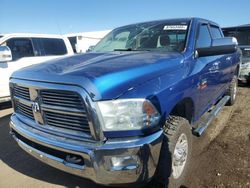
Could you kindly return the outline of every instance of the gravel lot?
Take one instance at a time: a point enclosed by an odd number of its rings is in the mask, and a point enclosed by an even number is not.
[[[250,88],[244,87],[239,90],[237,102],[233,107],[225,107],[219,115],[213,122],[208,129],[205,135],[200,138],[195,137],[193,141],[194,146],[192,170],[184,187],[237,187],[250,188],[250,115]],[[46,165],[31,157],[19,148],[9,135],[8,123],[12,109],[0,110],[0,188],[13,187],[34,187],[38,188],[45,187],[70,187],[101,188],[101,187],[89,181],[63,172]]]
[[[193,157],[195,162],[192,166],[192,172],[189,177],[189,181],[186,186],[189,187],[202,187],[209,188],[207,187],[226,188],[250,188],[250,114],[250,88],[244,87],[245,88],[240,88],[237,101],[233,107],[226,107],[214,122],[212,126],[221,126],[221,129],[215,138],[213,134],[209,129],[204,137],[200,138],[200,142],[208,144],[201,144],[203,148],[197,147]],[[228,121],[226,121],[225,114],[227,110],[232,111]],[[210,135],[215,139],[209,140]],[[223,122],[223,125],[218,125]]]

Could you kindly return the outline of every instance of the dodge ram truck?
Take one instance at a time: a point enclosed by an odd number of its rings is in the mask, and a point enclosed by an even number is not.
[[[144,185],[150,182],[155,187],[178,187],[184,182],[191,161],[192,141],[192,136],[202,136],[211,121],[218,113],[224,105],[232,105],[236,99],[237,89],[237,81],[241,56],[236,39],[224,36],[219,25],[211,21],[199,18],[183,18],[146,22],[120,27],[112,31],[97,44],[91,52],[50,61],[40,64],[27,67],[13,73],[10,79],[10,89],[14,111],[10,121],[10,133],[22,149],[43,162],[62,170],[91,180],[99,184],[118,186]]]

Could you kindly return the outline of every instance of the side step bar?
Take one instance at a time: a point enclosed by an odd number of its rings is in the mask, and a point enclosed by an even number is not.
[[[211,122],[217,115],[221,110],[223,106],[227,103],[230,98],[229,96],[224,96],[216,105],[209,114],[205,120],[200,123],[198,127],[193,130],[193,134],[197,136],[201,136],[205,131],[208,127]]]

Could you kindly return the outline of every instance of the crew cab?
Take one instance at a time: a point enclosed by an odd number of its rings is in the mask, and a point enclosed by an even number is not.
[[[202,136],[211,121],[218,113],[225,104],[232,105],[236,99],[237,89],[237,80],[241,55],[238,49],[237,40],[229,37],[225,38],[218,24],[211,21],[199,18],[182,18],[147,22],[134,24],[117,28],[112,31],[97,44],[91,52],[31,66],[13,73],[10,79],[10,87],[14,111],[10,121],[10,132],[21,148],[41,161],[64,171],[92,180],[97,183],[108,185],[142,185],[148,182],[153,182],[153,187],[179,187],[185,180],[191,158],[192,136]]]
[[[14,33],[10,34],[4,34],[0,36],[0,97],[0,104],[3,102],[10,101],[9,82],[9,78],[11,74],[15,71],[19,69],[33,64],[37,64],[45,61],[69,55],[73,55],[73,50],[68,39],[66,37],[62,37],[58,35],[33,34],[18,33]]]

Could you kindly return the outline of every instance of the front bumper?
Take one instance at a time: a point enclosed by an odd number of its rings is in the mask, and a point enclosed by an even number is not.
[[[158,163],[163,136],[162,131],[159,131],[146,137],[109,140],[105,142],[91,143],[80,141],[70,140],[60,137],[55,136],[42,132],[37,129],[32,128],[21,121],[19,119],[14,113],[11,118],[10,125],[11,133],[13,137],[17,142],[19,146],[31,155],[43,162],[54,167],[62,170],[91,180],[99,184],[112,185],[118,185],[139,183],[148,181],[153,177]],[[128,157],[131,156],[136,156],[137,162],[132,164],[128,164],[128,168],[113,168],[111,161],[110,163],[112,157]],[[84,163],[80,164],[74,164],[67,161],[62,154],[67,154],[79,156],[83,159]]]

